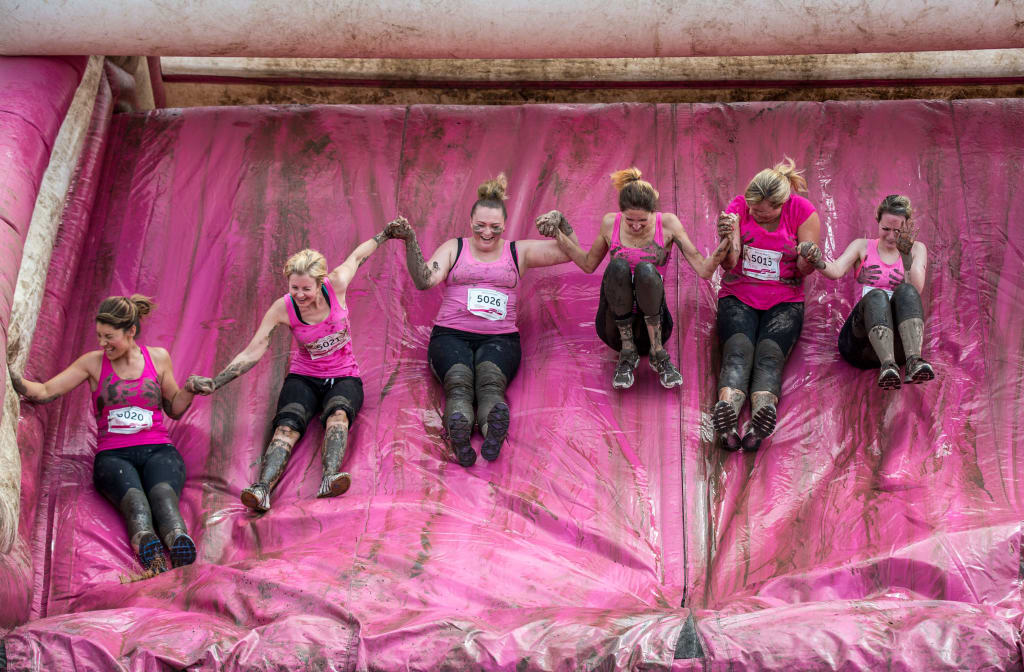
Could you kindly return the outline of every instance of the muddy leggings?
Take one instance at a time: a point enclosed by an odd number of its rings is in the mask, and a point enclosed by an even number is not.
[[[804,303],[780,303],[768,309],[760,310],[749,306],[733,296],[719,298],[717,320],[719,339],[723,348],[721,369],[718,384],[720,390],[726,387],[739,390],[748,396],[756,392],[767,391],[779,397],[781,393],[782,370],[787,359],[800,336],[804,313]]]
[[[95,456],[93,478],[97,490],[117,506],[129,489],[137,489],[144,493],[149,493],[156,484],[168,483],[179,497],[185,482],[185,467],[182,457],[172,444],[153,444],[99,451]]]
[[[868,334],[873,327],[884,326],[894,330],[894,353],[897,364],[904,365],[906,359],[902,340],[898,330],[898,325],[908,319],[919,318],[923,319],[923,308],[920,295],[914,286],[908,283],[896,285],[891,300],[883,290],[877,289],[871,291],[858,302],[842,327],[838,340],[838,346],[841,356],[852,365],[862,369],[880,368],[881,362],[869,340]]]
[[[643,356],[648,354],[650,349],[650,339],[644,319],[645,315],[661,314],[662,343],[668,340],[673,328],[673,321],[665,300],[663,278],[652,263],[640,262],[631,273],[627,260],[615,257],[609,264],[603,276],[595,325],[598,337],[607,345],[618,352],[622,347],[621,337],[615,319],[633,318],[633,337],[638,353]]]

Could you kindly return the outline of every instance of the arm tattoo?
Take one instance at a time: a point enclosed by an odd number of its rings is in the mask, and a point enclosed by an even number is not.
[[[408,269],[415,285],[417,289],[428,289],[430,285],[430,277],[432,272],[439,270],[439,264],[435,261],[431,267],[428,267],[416,238],[410,238],[405,240],[406,246],[406,260]]]
[[[243,360],[229,365],[214,378],[215,389],[218,389],[254,367],[257,361]]]

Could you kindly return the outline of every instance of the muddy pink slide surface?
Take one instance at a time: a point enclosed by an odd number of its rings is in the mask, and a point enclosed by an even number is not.
[[[910,195],[930,254],[925,351],[939,373],[935,382],[888,393],[839,358],[835,341],[857,290],[852,279],[808,278],[804,333],[787,366],[778,432],[755,454],[725,454],[712,445],[709,419],[719,361],[715,325],[717,281],[700,280],[675,252],[665,282],[676,326],[667,344],[686,381],[666,392],[643,363],[633,390],[612,391],[614,353],[599,342],[593,326],[602,267],[589,276],[570,264],[526,272],[520,296],[523,363],[509,390],[513,427],[498,462],[460,468],[440,438],[441,391],[426,365],[426,349],[441,290],[417,291],[406,273],[401,242],[391,240],[362,267],[349,292],[356,354],[363,372],[366,403],[354,424],[345,465],[354,485],[338,500],[318,500],[320,423],[300,441],[268,514],[256,516],[239,504],[239,491],[254,479],[291,347],[287,334],[275,333],[268,356],[249,374],[195,405],[170,431],[189,468],[182,506],[200,551],[195,565],[126,585],[119,578],[137,570],[122,522],[91,484],[95,428],[84,386],[23,427],[22,452],[41,456],[42,470],[24,474],[39,520],[31,532],[34,585],[31,618],[4,639],[9,669],[50,670],[900,670],[1021,669],[1021,416],[1024,334],[1024,206],[1015,191],[1022,178],[1024,101],[1001,101],[590,106],[217,108],[113,117],[85,235],[56,250],[54,267],[74,257],[76,274],[49,296],[44,311],[62,313],[63,338],[37,338],[27,374],[50,376],[94,344],[92,312],[105,295],[143,292],[159,303],[139,340],[170,349],[180,382],[190,373],[213,375],[244,347],[266,308],[287,289],[279,270],[290,253],[312,245],[336,264],[398,212],[411,219],[428,254],[447,238],[469,235],[468,216],[478,183],[502,170],[509,174],[509,237],[535,237],[533,217],[559,207],[588,246],[604,213],[617,208],[609,172],[636,164],[661,192],[661,209],[676,213],[703,254],[715,245],[714,217],[758,170],[790,155],[805,169],[828,257],[877,230],[873,208],[890,192]]]

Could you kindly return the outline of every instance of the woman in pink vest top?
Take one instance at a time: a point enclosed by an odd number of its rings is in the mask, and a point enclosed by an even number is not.
[[[527,240],[511,241],[502,238],[508,216],[505,204],[507,182],[504,173],[478,187],[478,197],[470,212],[471,237],[447,240],[425,261],[413,228],[402,218],[403,227],[394,233],[405,240],[408,270],[417,289],[425,290],[443,283],[444,292],[429,344],[428,357],[431,369],[443,386],[446,397],[443,426],[458,463],[467,468],[475,463],[477,455],[470,442],[474,424],[478,424],[484,437],[480,453],[488,461],[496,461],[509,428],[510,412],[504,391],[518,370],[521,356],[520,339],[516,321],[519,280],[521,274],[529,269],[563,263],[569,260],[554,241]]]
[[[720,228],[732,222],[732,250],[722,266],[730,270],[723,277],[719,294],[717,323],[722,352],[718,400],[713,411],[713,424],[723,447],[729,450],[756,450],[763,439],[774,433],[784,364],[800,336],[804,312],[803,277],[813,271],[815,258],[809,261],[797,253],[797,245],[804,242],[817,243],[820,233],[820,221],[813,205],[805,198],[793,192],[806,191],[806,182],[791,159],[761,171],[749,183],[744,194],[733,199],[719,219]],[[751,421],[740,439],[738,417],[749,392]]]
[[[914,240],[916,232],[909,197],[894,194],[885,197],[876,210],[879,238],[872,240],[863,238],[852,241],[840,257],[821,268],[822,275],[838,280],[853,268],[857,274],[858,286],[853,310],[841,329],[838,342],[840,354],[848,362],[861,369],[879,368],[878,386],[886,390],[899,389],[902,383],[913,384],[934,379],[934,369],[922,356],[924,314],[921,297],[925,283],[927,264],[927,250],[922,242]],[[902,364],[904,371],[902,378],[899,368]]]
[[[294,342],[289,369],[282,386],[273,423],[274,433],[262,456],[260,472],[257,481],[241,492],[241,501],[248,507],[261,513],[270,509],[270,493],[283,474],[293,448],[306,429],[311,418],[318,413],[326,428],[322,448],[323,475],[318,497],[333,497],[344,493],[351,485],[351,476],[340,470],[344,458],[349,430],[363,402],[362,383],[352,349],[346,292],[360,265],[390,236],[387,229],[356,247],[345,262],[328,273],[326,259],[320,252],[307,249],[292,255],[285,264],[284,273],[288,283],[288,293],[273,302],[249,343],[215,378],[190,376],[185,385],[197,394],[208,395],[254,367],[268,349],[271,332],[279,325],[291,330]]]
[[[700,277],[709,279],[728,254],[731,243],[729,236],[722,237],[716,250],[706,259],[689,238],[677,215],[657,211],[659,194],[651,184],[641,179],[641,172],[634,167],[616,172],[611,177],[618,194],[619,212],[605,214],[599,235],[587,253],[565,233],[573,230],[562,216],[558,228],[537,224],[542,234],[555,236],[562,248],[585,273],[592,273],[609,252],[612,258],[603,275],[595,324],[599,339],[620,354],[611,385],[618,390],[633,386],[639,356],[648,356],[650,366],[658,375],[662,387],[671,388],[682,384],[682,377],[663,345],[672,332],[673,322],[664,297],[664,276],[672,243],[677,246],[685,259]]]
[[[113,503],[125,520],[133,550],[146,570],[157,573],[165,570],[164,547],[169,551],[173,568],[189,564],[195,561],[196,549],[179,509],[179,499],[185,480],[185,467],[181,456],[171,443],[163,421],[164,416],[179,419],[192,403],[193,394],[177,386],[169,353],[164,348],[139,345],[135,339],[140,333],[140,320],[152,310],[152,300],[141,295],[109,297],[100,304],[96,318],[96,333],[100,349],[84,354],[62,372],[43,384],[23,379],[11,369],[10,374],[15,390],[29,400],[38,403],[49,403],[87,380],[90,384],[98,431],[93,477],[97,490]]]

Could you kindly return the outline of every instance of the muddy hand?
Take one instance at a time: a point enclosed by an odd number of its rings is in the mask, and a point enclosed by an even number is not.
[[[904,272],[897,267],[890,272],[890,276],[891,280],[890,285],[893,288],[900,284],[904,282],[905,278]]]
[[[856,279],[859,283],[873,286],[881,278],[881,271],[879,265],[872,265],[862,267]]]
[[[915,241],[918,231],[918,227],[913,220],[908,220],[897,233],[896,242],[897,249],[903,254],[910,254],[913,245]]]
[[[400,215],[386,225],[383,232],[386,238],[395,238],[405,240],[411,238],[414,234],[413,230],[407,219]]]
[[[559,230],[564,230],[568,226],[568,222],[559,210],[552,210],[536,218],[535,222],[537,227],[538,231],[542,236],[552,238],[556,237]],[[569,231],[572,230],[570,226]]]
[[[824,269],[826,265],[822,259],[822,253],[817,244],[812,241],[805,241],[800,243],[796,247],[797,253],[809,263],[819,269]]]
[[[735,227],[738,223],[738,216],[733,213],[720,212],[717,223],[717,232],[719,237],[722,238],[731,237]]]
[[[195,375],[190,375],[185,382],[184,387],[186,391],[197,395],[206,396],[212,394],[216,389],[215,384],[212,378]]]

